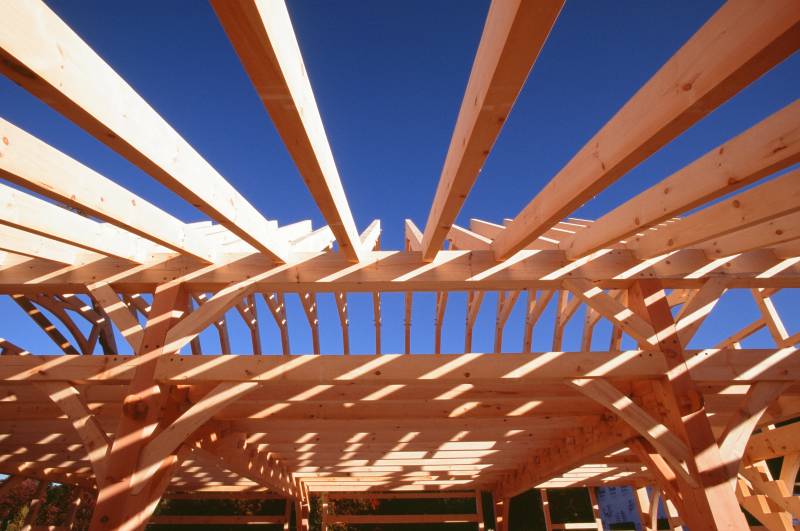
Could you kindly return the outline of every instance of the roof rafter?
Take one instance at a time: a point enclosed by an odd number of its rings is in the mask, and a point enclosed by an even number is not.
[[[136,92],[42,1],[0,3],[0,20],[13,20],[15,24],[6,24],[0,40],[0,71],[51,106],[160,182],[265,254],[281,262],[288,261],[288,249],[285,243],[275,239],[273,226],[196,151]]]
[[[212,5],[256,90],[316,202],[334,234],[341,250],[351,261],[358,262],[364,256],[358,233],[334,159],[308,77],[286,5],[283,1],[242,0],[238,1],[212,0]]]
[[[443,243],[496,140],[563,6],[563,0],[550,0],[533,2],[493,0],[489,10],[435,195],[424,231],[422,245],[423,258],[427,261],[433,260]]]
[[[507,259],[576,209],[771,68],[793,53],[800,45],[800,8],[794,0],[780,0],[770,4],[770,10],[748,2],[726,3],[667,62],[568,163],[517,216],[514,220],[494,241],[493,248],[498,259]],[[711,46],[715,53],[707,53]]]

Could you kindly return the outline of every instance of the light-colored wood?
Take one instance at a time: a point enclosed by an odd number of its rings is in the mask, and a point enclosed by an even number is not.
[[[342,343],[343,341],[342,353],[346,355],[350,354],[349,335],[349,322],[347,310],[347,294],[339,292],[334,294],[338,314],[342,332]]]
[[[316,295],[313,293],[301,293],[300,298],[310,327],[312,338],[312,345],[314,354],[320,354],[320,346],[318,320]]]
[[[436,256],[491,150],[563,6],[563,0],[548,0],[540,2],[510,1],[495,0],[491,3],[480,41],[425,228],[422,249],[424,259],[430,261]]]
[[[638,433],[657,449],[659,453],[670,465],[675,473],[679,474],[693,484],[694,480],[686,469],[684,463],[688,462],[691,458],[690,452],[685,443],[665,426],[656,420],[637,404],[607,381],[602,379],[591,380],[585,379],[578,379],[567,382],[573,387],[610,410],[622,419]]]
[[[405,245],[405,250],[419,252],[422,248],[422,233],[410,219],[406,219],[404,223]]]
[[[218,173],[142,98],[44,3],[37,1],[21,4],[11,1],[0,4],[0,20],[15,20],[14,25],[8,25],[0,43],[3,59],[0,63],[0,71],[60,112],[182,197],[268,256],[283,261],[288,258],[288,246],[273,237],[275,228],[237,191]]]
[[[549,499],[547,493],[547,489],[538,489],[541,495],[543,512],[545,523],[545,527],[546,531],[550,531],[553,529],[553,525],[550,510],[550,504]]]
[[[49,484],[47,481],[40,481],[34,495],[29,504],[29,509],[21,529],[24,531],[32,531],[35,526],[42,507],[46,500],[46,495]]]
[[[645,259],[664,254],[679,248],[687,247],[756,225],[797,212],[800,208],[800,170],[795,170],[715,204],[657,230],[645,231],[644,235],[633,238],[626,246],[634,250],[639,257]],[[797,103],[797,119],[800,120],[800,102]],[[798,138],[798,150],[800,153],[800,138]]]
[[[468,293],[467,300],[467,310],[465,332],[465,343],[464,352],[467,353],[472,352],[472,346],[473,330],[485,293],[482,291],[472,291]]]
[[[277,293],[261,294],[279,329],[283,354],[287,357],[290,353],[290,343],[288,331],[288,325],[285,304],[285,298],[282,292]]]
[[[135,352],[139,351],[144,331],[138,320],[126,305],[122,302],[114,291],[108,284],[102,283],[98,283],[86,287],[92,297],[103,309],[108,316],[114,321],[122,336],[128,343]]]
[[[66,270],[61,266],[45,260],[8,257],[0,267],[0,293],[50,292],[79,293],[86,290],[86,285],[101,281],[108,283],[119,293],[152,292],[163,278],[178,278],[192,292],[216,292],[234,284],[251,283],[254,291],[317,292],[345,291],[350,292],[400,291],[560,289],[565,276],[593,281],[600,289],[617,289],[627,287],[634,279],[658,278],[666,288],[700,288],[709,277],[729,278],[729,288],[756,287],[800,287],[800,272],[795,261],[780,259],[766,250],[755,251],[726,259],[708,259],[702,251],[684,250],[671,255],[668,260],[639,261],[626,250],[613,250],[591,261],[569,263],[559,251],[527,251],[509,262],[498,264],[488,251],[441,251],[433,263],[425,265],[417,252],[374,251],[368,264],[355,267],[335,252],[309,255],[298,265],[273,267],[270,260],[256,254],[238,257],[233,264],[207,267],[188,257],[153,261],[146,267],[136,267],[127,262],[110,258]]]
[[[498,259],[508,258],[688,128],[797,49],[800,29],[800,7],[792,0],[771,3],[769,10],[748,2],[736,2],[725,4],[661,68],[571,160],[515,218],[511,224],[492,243]],[[715,53],[707,53],[711,45]]]
[[[800,118],[800,102],[796,101],[745,132],[713,150],[654,186],[634,197],[600,218],[586,230],[580,231],[563,243],[569,257],[575,259],[617,242],[673,217],[716,199],[795,163],[800,159],[800,134],[796,126]]]
[[[6,185],[0,184],[0,223],[25,231],[98,253],[113,256],[137,263],[144,263],[146,253],[156,251],[156,247],[149,242],[110,225],[97,222],[35,197],[12,188]]]
[[[528,296],[524,327],[523,352],[531,352],[533,341],[533,328],[555,292],[554,290],[546,290],[539,292],[528,288],[527,292]]]
[[[520,294],[519,290],[507,293],[502,291],[498,293],[497,309],[495,329],[494,352],[502,352],[502,342],[505,325],[513,309]]]
[[[70,245],[7,225],[0,225],[0,249],[8,252],[35,258],[41,258],[67,264],[74,264],[78,256],[83,250],[77,247]]]
[[[98,486],[102,487],[106,478],[105,476],[106,458],[112,442],[95,417],[89,410],[79,392],[75,387],[66,382],[42,382],[36,384],[64,413],[68,417],[83,443],[86,452],[93,468]]]
[[[208,356],[163,356],[158,358],[157,382],[186,383],[239,381],[319,383],[320,378],[336,383],[352,382],[369,383],[402,383],[422,381],[456,383],[540,382],[580,378],[605,378],[613,380],[660,379],[667,371],[667,364],[657,350],[634,350],[619,352],[556,352],[501,354],[485,353],[453,354],[417,354],[410,356],[391,354],[343,357],[326,355],[295,359],[290,357],[222,355]],[[746,384],[757,381],[794,382],[800,375],[800,361],[793,355],[797,349],[739,349],[686,351],[687,372],[696,384],[721,385]],[[0,382],[59,381],[126,383],[142,362],[128,356],[36,356],[3,356],[0,360]]]
[[[91,215],[180,253],[185,253],[212,263],[216,254],[196,233],[190,230],[179,220],[150,203],[8,122],[0,118],[0,137],[7,139],[0,147],[0,173],[5,179],[79,210],[86,215]]]
[[[283,1],[249,1],[213,1],[212,5],[257,92],[317,204],[336,237],[340,249],[352,262],[362,259],[362,246],[333,157],[286,6]]]
[[[656,341],[656,336],[653,327],[642,318],[624,305],[588,281],[575,279],[564,280],[564,286],[568,289],[577,297],[583,300],[601,315],[609,320],[637,341],[641,346],[653,346]]]

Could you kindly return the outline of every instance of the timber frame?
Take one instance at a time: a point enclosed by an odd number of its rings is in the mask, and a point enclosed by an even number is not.
[[[793,494],[800,458],[800,331],[783,320],[775,299],[800,288],[800,100],[795,101],[594,221],[570,217],[585,202],[800,48],[800,2],[732,0],[722,6],[513,219],[454,223],[561,10],[562,0],[492,0],[427,222],[422,229],[405,220],[405,250],[382,250],[380,220],[359,230],[347,201],[286,7],[281,0],[210,0],[223,28],[328,225],[314,229],[309,221],[282,226],[257,210],[41,0],[0,0],[0,71],[200,210],[208,219],[187,224],[0,117],[0,177],[13,185],[0,184],[0,293],[12,299],[55,343],[52,353],[30,353],[21,338],[0,339],[0,473],[68,484],[96,493],[92,529],[142,529],[163,496],[277,496],[287,500],[287,514],[269,521],[308,528],[309,496],[370,497],[494,497],[496,530],[508,529],[510,498],[532,488],[634,486],[643,524],[653,530],[659,496],[667,502],[671,525],[702,529],[747,529],[742,507],[770,530],[788,530],[800,515],[800,499]],[[748,293],[753,322],[717,344],[696,345],[695,334],[720,300],[735,291]],[[389,292],[402,294],[405,306],[405,353],[383,353],[381,301]],[[435,342],[420,353],[412,351],[414,293],[435,294]],[[466,293],[464,353],[444,353],[441,345],[448,300]],[[341,355],[321,355],[318,302],[327,296],[335,302],[342,333]],[[324,523],[464,521],[483,526],[482,502],[474,514],[389,518],[324,515]],[[286,300],[300,301],[312,336],[313,354],[292,351]],[[522,352],[505,352],[502,337],[515,307],[523,313]],[[229,321],[241,318],[252,342],[252,355],[232,354]],[[354,321],[347,293],[371,294],[373,321]],[[375,334],[375,354],[350,355],[351,331]],[[270,356],[261,342],[265,327],[275,325],[281,351]],[[497,300],[494,325],[482,330],[477,316],[488,300]],[[474,352],[475,333],[494,335],[493,352]],[[745,348],[748,338],[765,330],[773,344],[766,349]],[[765,460],[783,456],[781,475],[773,478]],[[208,328],[218,335],[218,349],[200,336]],[[564,351],[569,335],[580,335],[580,348]],[[541,327],[544,312],[554,312],[553,330]],[[549,346],[534,352],[534,333]],[[598,326],[611,332],[601,349]]]

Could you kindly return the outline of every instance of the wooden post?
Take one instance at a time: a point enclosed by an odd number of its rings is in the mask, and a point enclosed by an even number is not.
[[[68,530],[75,529],[78,511],[80,510],[82,499],[81,500],[82,490],[78,487],[73,487],[71,490],[71,498],[69,510],[66,517],[65,524]]]
[[[321,531],[328,531],[328,515],[329,511],[327,495],[325,492],[321,496]]]
[[[309,531],[309,527],[308,508],[307,504],[311,502],[307,501],[303,501],[296,499],[294,503],[295,507],[295,522],[297,531]]]
[[[508,500],[497,493],[492,493],[494,507],[495,527],[495,531],[508,531],[507,522],[507,510]]]
[[[480,490],[476,490],[475,492],[476,514],[478,518],[478,531],[484,531],[485,527],[484,513],[483,510],[482,495]]]
[[[552,531],[552,519],[551,517],[549,501],[546,489],[540,489],[540,493],[541,495],[543,512],[545,521],[545,525],[546,531]]]
[[[156,288],[148,325],[145,329],[141,350],[136,354],[146,360],[138,366],[123,403],[123,414],[110,453],[106,458],[106,478],[100,489],[91,524],[91,529],[110,529],[129,530],[142,529],[155,508],[178,463],[177,453],[173,453],[163,460],[153,472],[143,477],[139,473],[139,458],[146,445],[154,435],[152,426],[177,415],[177,408],[169,407],[168,398],[153,381],[158,357],[162,354],[167,334],[176,321],[176,310],[185,310],[189,299],[180,284],[169,284]],[[135,495],[133,478],[136,474],[143,485]]]
[[[29,510],[26,516],[22,530],[23,531],[31,531],[36,526],[36,522],[41,508],[44,503],[49,483],[48,481],[44,480],[40,481],[36,492],[29,505]]]
[[[599,504],[596,494],[596,489],[593,487],[589,487],[588,490],[590,501],[592,506],[592,510],[595,523],[598,531],[603,531],[603,528]]]
[[[290,531],[290,525],[292,513],[292,500],[288,498],[285,501],[284,519],[283,526],[283,531]]]
[[[643,531],[656,531],[656,527],[653,526],[650,517],[651,498],[648,494],[646,487],[641,487],[634,490],[634,498],[637,505],[639,521]]]
[[[687,366],[684,350],[664,291],[659,280],[653,279],[636,280],[629,290],[629,303],[632,310],[649,322],[656,334],[656,346],[663,354],[668,367],[671,371],[665,379],[653,382],[648,393],[667,427],[686,443],[691,456],[688,460],[688,473],[696,484],[691,484],[683,474],[672,472],[681,500],[673,499],[686,525],[692,529],[745,529],[747,524],[730,484],[727,469],[710,425],[701,394],[692,380]],[[666,468],[652,466],[652,461],[648,467],[666,490],[672,490],[669,485],[673,480],[665,477],[663,472],[671,470],[665,462]]]

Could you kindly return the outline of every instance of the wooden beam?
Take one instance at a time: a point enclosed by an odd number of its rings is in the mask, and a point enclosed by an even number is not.
[[[656,420],[630,398],[621,392],[606,380],[600,379],[595,380],[577,379],[566,382],[582,393],[605,407],[622,419],[653,446],[670,465],[674,472],[681,475],[688,481],[694,483],[684,464],[691,459],[691,455],[685,443],[662,423]]]
[[[783,322],[777,309],[769,296],[763,290],[753,289],[751,292],[764,322],[777,346],[783,346],[789,338],[788,332]]]
[[[576,259],[602,248],[608,247],[639,232],[718,198],[800,161],[800,137],[795,133],[796,125],[800,119],[800,101],[796,101],[733,139],[716,148],[697,160],[598,219],[590,226],[563,242],[561,247],[565,249],[569,258]]]
[[[492,240],[457,225],[452,225],[445,238],[451,242],[451,249],[466,250],[490,250]]]
[[[312,345],[314,354],[320,354],[320,345],[318,320],[317,301],[315,293],[300,293],[299,297],[308,321],[312,338]]]
[[[375,354],[380,354],[382,350],[381,347],[381,329],[382,325],[381,310],[381,299],[380,292],[373,292],[372,296],[373,304],[373,310],[375,333]]]
[[[792,214],[800,210],[800,170],[794,170],[771,180],[656,230],[647,231],[641,236],[636,237],[626,245],[643,259],[661,255],[677,249],[691,246],[785,216]],[[800,103],[798,103],[798,120],[800,120]],[[798,139],[798,151],[800,154],[800,139]]]
[[[491,3],[462,103],[424,232],[422,250],[424,260],[431,261],[440,249],[446,237],[493,146],[554,24],[563,5],[563,0],[549,0],[542,2],[506,1],[496,0]]]
[[[410,356],[395,354],[348,356],[247,356],[233,355],[179,356],[165,355],[159,358],[157,376],[158,382],[175,384],[228,381],[254,381],[310,384],[328,380],[344,385],[356,382],[379,384],[421,382],[425,384],[446,383],[490,383],[539,382],[578,378],[607,378],[612,380],[659,379],[668,371],[667,366],[656,349],[616,352],[548,352],[528,354],[417,354]],[[800,377],[800,360],[794,355],[796,348],[752,349],[706,349],[686,352],[687,373],[698,384],[731,385],[735,383],[747,384],[757,381],[792,382]],[[57,381],[122,383],[128,382],[140,361],[126,356],[29,356],[0,356],[0,382]]]
[[[105,471],[107,455],[111,446],[111,441],[106,433],[100,425],[96,417],[92,414],[78,390],[67,382],[41,382],[36,385],[59,407],[70,420],[75,430],[81,439],[93,469],[98,487],[101,488],[106,480]]]
[[[32,303],[30,299],[22,295],[11,295],[14,301],[53,341],[65,354],[77,355],[79,353],[72,344],[40,310]]]
[[[275,225],[270,223],[190,146],[168,123],[42,1],[24,3],[4,2],[0,7],[0,20],[14,20],[15,24],[7,27],[0,42],[0,71],[58,111],[173,191],[271,258],[283,261],[288,260],[288,247],[274,237]]]
[[[747,525],[728,483],[730,478],[709,422],[705,405],[689,366],[691,359],[681,342],[672,312],[663,289],[657,280],[641,280],[635,282],[629,290],[629,302],[631,309],[647,320],[656,332],[657,347],[663,354],[663,358],[670,368],[666,379],[652,382],[651,387],[656,400],[662,409],[658,410],[666,425],[686,443],[692,457],[687,464],[696,486],[685,480],[678,470],[677,480],[682,494],[683,507],[680,515],[689,527],[708,527],[712,529],[731,529]],[[650,469],[650,473],[657,474],[657,470]]]
[[[290,471],[272,455],[258,450],[257,446],[247,443],[244,434],[235,432],[229,433],[219,433],[212,431],[194,442],[193,451],[199,451],[213,457],[223,467],[256,482],[289,498],[300,499],[304,498],[302,482],[295,479]]]
[[[0,223],[87,250],[140,263],[144,263],[146,253],[155,251],[157,247],[148,242],[125,231],[107,224],[100,223],[0,183],[0,203],[3,207],[0,211]]]
[[[231,2],[224,0],[213,0],[212,5],[248,75],[310,191],[337,240],[340,250],[352,261],[357,262],[362,258],[363,250],[326,134],[286,5],[283,1],[259,2],[252,0]]]
[[[330,226],[326,225],[290,242],[290,247],[293,253],[316,252],[330,249],[335,239],[334,234]]]
[[[187,229],[186,225],[173,216],[10,123],[0,118],[0,136],[6,140],[0,145],[0,173],[5,179],[71,207],[180,253],[189,254],[207,262],[213,262],[216,252],[194,232]]]
[[[632,337],[641,345],[654,345],[656,341],[656,335],[652,326],[644,319],[615,299],[591,283],[581,279],[569,279],[564,281],[564,286],[571,291],[575,296],[584,301],[599,313]]]
[[[435,334],[434,351],[437,354],[441,354],[441,343],[442,331],[446,309],[449,294],[446,291],[436,292],[436,300],[434,330]]]
[[[494,241],[493,248],[498,259],[507,259],[677,136],[796,50],[800,41],[800,7],[792,0],[780,0],[766,9],[746,2],[725,4],[713,15],[574,157],[517,216],[514,220]],[[707,53],[712,45],[714,54]]]
[[[283,355],[288,356],[290,353],[290,342],[288,332],[288,324],[285,305],[285,298],[283,292],[275,293],[262,293],[262,296],[278,326],[282,344]]]
[[[465,353],[472,352],[472,347],[473,329],[483,300],[485,293],[482,291],[470,291],[467,295],[467,306],[465,332]]]
[[[75,263],[77,256],[84,250],[77,247],[70,245],[7,225],[0,225],[0,250],[36,258],[41,258],[67,264]]]
[[[254,382],[224,382],[217,385],[198,402],[194,404],[148,442],[139,455],[139,461],[132,482],[134,494],[138,494],[145,485],[144,479],[157,471],[162,461],[166,459],[194,432],[200,428],[218,412],[228,405],[244,396],[256,388],[258,384]]]
[[[524,329],[523,348],[523,352],[532,352],[533,328],[555,292],[554,290],[546,290],[537,292],[537,290],[527,289],[528,296]]]
[[[345,355],[350,354],[349,331],[348,306],[347,299],[347,294],[344,292],[338,292],[334,294],[334,296],[342,332],[343,351],[342,351]]]
[[[728,465],[734,482],[749,439],[761,418],[768,408],[789,386],[785,383],[780,383],[761,381],[751,385],[746,396],[742,400],[741,405],[729,419],[722,434],[718,437],[720,452]]]
[[[138,352],[140,348],[144,330],[136,317],[126,305],[121,301],[116,293],[108,284],[102,283],[97,283],[87,287],[93,299],[101,306],[108,316],[116,325],[120,333],[129,344],[134,352]]]
[[[422,234],[411,219],[405,219],[404,223],[405,231],[404,229],[405,239],[405,250],[419,252],[422,248]]]
[[[413,292],[405,292],[404,299],[404,350],[405,354],[411,354],[411,334],[412,318],[413,296]]]
[[[125,398],[123,410],[111,449],[106,462],[106,478],[99,490],[97,501],[91,524],[92,529],[133,529],[143,526],[156,507],[158,501],[179,461],[178,455],[172,454],[161,462],[155,473],[145,479],[148,487],[137,495],[132,492],[132,484],[140,454],[161,421],[169,422],[171,416],[177,413],[158,385],[154,385],[158,357],[165,355],[164,345],[169,331],[188,303],[187,295],[180,284],[165,284],[155,292],[149,318],[142,341],[142,349],[133,357],[136,367]]]
[[[108,258],[69,268],[46,260],[8,256],[0,266],[0,293],[83,293],[86,285],[101,281],[108,283],[119,293],[149,293],[165,278],[180,280],[193,292],[216,292],[233,284],[250,281],[255,291],[311,292],[438,291],[560,289],[564,277],[590,280],[602,289],[621,289],[640,278],[657,278],[668,288],[700,288],[709,277],[729,278],[729,288],[754,287],[800,287],[800,268],[796,260],[778,258],[764,249],[724,259],[708,259],[702,251],[681,250],[665,258],[643,262],[634,258],[628,250],[613,250],[585,262],[568,262],[560,251],[534,251],[499,265],[488,251],[441,251],[435,263],[425,264],[416,252],[374,251],[368,263],[354,266],[336,253],[307,254],[300,264],[273,267],[265,256],[254,254],[234,257],[232,262],[208,266],[188,257],[155,258],[145,267],[137,267],[125,261]]]

